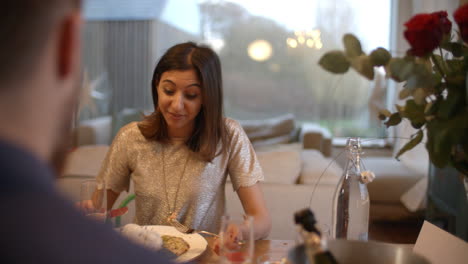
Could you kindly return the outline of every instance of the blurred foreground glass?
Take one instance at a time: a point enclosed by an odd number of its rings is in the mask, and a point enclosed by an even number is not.
[[[234,216],[224,215],[222,218],[220,234],[220,251],[221,263],[234,263],[238,264],[245,263],[253,263],[254,244],[253,221],[253,216]]]
[[[81,183],[80,197],[79,208],[83,211],[85,215],[100,222],[104,223],[106,219],[107,213],[107,195],[105,185],[106,184],[98,182],[95,180],[87,180]]]
[[[326,224],[319,222],[316,225],[319,230],[321,233],[321,237],[323,241],[327,241],[327,240],[331,239],[331,233],[330,226]]]
[[[257,264],[286,264],[288,263],[287,256],[283,253],[284,254],[272,252],[270,253],[264,254],[257,258]]]

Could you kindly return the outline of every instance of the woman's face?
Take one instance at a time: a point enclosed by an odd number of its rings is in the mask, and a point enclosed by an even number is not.
[[[161,77],[157,88],[158,98],[158,104],[161,112],[168,126],[169,137],[186,137],[190,136],[193,130],[196,116],[197,116],[201,109],[202,103],[201,84],[194,70],[179,71],[179,70],[170,71],[164,72]]]

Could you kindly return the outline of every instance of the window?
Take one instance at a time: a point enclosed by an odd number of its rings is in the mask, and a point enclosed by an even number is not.
[[[98,118],[112,117],[113,133],[125,122],[132,110],[152,111],[150,84],[152,71],[158,58],[172,45],[189,40],[208,44],[219,53],[223,67],[225,106],[226,115],[236,119],[262,119],[292,112],[300,122],[316,122],[328,127],[335,137],[359,136],[364,137],[382,137],[386,131],[369,108],[369,99],[374,91],[377,104],[385,104],[385,92],[372,90],[375,85],[352,71],[344,75],[332,75],[318,67],[318,60],[327,50],[342,49],[341,37],[350,31],[361,39],[363,48],[367,52],[382,45],[388,49],[390,30],[390,0],[291,0],[287,1],[251,0],[158,0],[103,0],[86,2],[85,9],[86,26],[84,36],[84,67],[89,80],[80,113],[80,119],[83,123]]]

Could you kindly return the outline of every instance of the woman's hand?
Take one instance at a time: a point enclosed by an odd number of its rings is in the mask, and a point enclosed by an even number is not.
[[[75,205],[78,209],[86,214],[95,210],[95,208],[92,200],[82,200],[84,201],[76,202]]]
[[[254,239],[256,240],[261,239],[267,237],[271,229],[271,220],[264,198],[263,193],[260,187],[259,182],[253,185],[248,187],[241,187],[236,191],[239,197],[243,207],[246,215],[254,216]],[[244,234],[248,234],[245,231]]]
[[[238,250],[240,246],[240,242],[241,242],[243,238],[241,229],[242,228],[237,225],[233,224],[229,224],[227,228],[226,229],[225,234],[220,234],[218,239],[216,237],[214,241],[212,247],[214,252],[219,255],[220,253],[221,247],[221,243],[229,250]],[[220,238],[223,238],[223,241],[219,241],[221,240]]]
[[[75,205],[84,215],[89,216],[96,220],[100,221],[104,221],[106,217],[106,212],[104,208],[98,209],[94,206],[94,202],[91,200],[84,200],[79,202],[75,203]]]

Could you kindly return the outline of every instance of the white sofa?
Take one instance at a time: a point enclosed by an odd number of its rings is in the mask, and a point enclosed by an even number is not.
[[[304,123],[297,127],[294,116],[291,113],[273,118],[261,120],[243,120],[239,121],[255,147],[269,146],[280,143],[288,143],[292,141],[301,142],[304,149],[315,149],[320,151],[328,158],[331,154],[332,143],[331,133],[326,129],[314,123]],[[125,109],[116,115],[114,123],[111,116],[103,116],[88,120],[83,121],[75,128],[74,132],[75,146],[94,145],[109,145],[112,141],[113,137],[116,133],[117,128],[129,122],[142,120],[141,119],[143,113],[134,109]]]
[[[284,184],[270,183],[266,181],[260,184],[266,201],[267,207],[272,216],[272,229],[269,238],[274,239],[295,239],[296,232],[293,221],[293,213],[310,205],[310,206],[315,213],[319,221],[331,227],[331,203],[333,194],[335,187],[331,184],[326,184],[318,186],[315,192],[314,199],[309,204],[313,187],[312,185],[298,184]],[[58,187],[71,199],[75,201],[79,201],[79,183],[87,178],[70,177],[64,177],[57,180]],[[232,191],[232,187],[229,182],[226,186],[226,200],[227,214],[236,215],[243,214],[243,209],[236,193]],[[122,217],[122,224],[131,223],[135,210],[134,203],[129,203],[129,213]],[[123,193],[115,204],[118,205],[129,193]],[[132,193],[132,188],[129,192]]]
[[[426,176],[422,173],[405,165],[403,162],[397,160],[393,157],[369,157],[364,160],[367,169],[371,170],[376,174],[376,178],[372,183],[368,185],[369,195],[371,199],[371,211],[372,220],[381,221],[396,221],[409,219],[423,216],[423,211],[417,208],[409,210],[408,206],[403,203],[402,200],[406,193],[412,189],[421,179],[425,179]]]
[[[268,208],[272,216],[273,226],[270,238],[275,239],[295,239],[295,230],[293,220],[293,213],[310,205],[316,214],[319,221],[327,225],[331,226],[331,202],[336,183],[340,175],[340,169],[333,166],[332,171],[326,173],[322,181],[317,185],[311,204],[310,202],[314,184],[324,168],[328,165],[330,160],[323,157],[317,150],[303,150],[302,157],[300,175],[297,179],[290,176],[281,178],[277,177],[285,171],[284,167],[292,167],[297,165],[287,165],[288,158],[284,159],[282,163],[278,163],[275,154],[281,156],[293,151],[272,151],[271,153],[259,152],[260,163],[265,167],[265,181],[261,185]],[[75,150],[71,155],[63,176],[57,179],[57,185],[64,194],[74,201],[78,201],[80,196],[80,183],[85,180],[94,178],[98,172],[99,165],[104,158],[108,146],[84,146]],[[232,185],[228,182],[226,186],[226,205],[228,214],[243,214],[243,209],[237,195],[232,189]],[[130,211],[122,220],[123,224],[131,222],[134,214],[134,204],[130,203]],[[116,206],[129,194],[125,193],[119,197]],[[277,166],[279,173],[268,174],[274,170],[273,163]],[[130,188],[130,194],[134,190]]]
[[[319,126],[312,124],[302,124],[299,132],[295,125],[293,116],[287,115],[276,118],[260,121],[240,121],[252,142],[264,171],[266,179],[262,186],[267,205],[273,217],[273,228],[270,237],[277,239],[293,239],[295,233],[292,218],[294,212],[310,204],[316,213],[319,221],[331,226],[331,218],[332,198],[335,187],[342,173],[340,161],[331,163],[331,136],[326,130]],[[422,210],[410,211],[402,201],[402,197],[415,195],[407,195],[412,187],[419,181],[426,178],[421,170],[413,166],[418,163],[423,169],[425,165],[420,162],[405,163],[399,162],[392,157],[369,156],[365,154],[364,161],[367,169],[374,171],[377,177],[368,187],[371,201],[371,220],[399,220],[422,215]],[[59,187],[75,200],[79,195],[79,183],[85,179],[90,179],[95,177],[107,149],[107,145],[95,145],[110,141],[110,118],[103,117],[96,120],[91,120],[82,125],[78,130],[87,132],[81,135],[78,148],[70,156],[70,161],[66,167],[65,174],[58,181]],[[243,209],[229,182],[226,187],[227,210],[231,213],[241,213]],[[326,171],[316,188],[315,195],[310,203],[312,192],[320,176],[326,168]],[[131,212],[123,218],[125,223],[131,221],[134,208],[130,207]],[[126,196],[121,194],[120,201]],[[419,206],[420,202],[414,203]]]
[[[267,126],[254,129],[247,124],[243,124],[246,128],[246,132],[250,136],[254,133],[261,135],[263,130],[279,131],[271,128],[273,124],[277,128],[281,127],[282,132],[271,137],[264,135],[252,140],[265,175],[265,181],[261,185],[268,208],[272,216],[272,229],[269,238],[276,239],[294,239],[296,233],[293,221],[293,213],[310,205],[317,216],[318,220],[326,225],[331,226],[331,209],[333,193],[342,171],[338,165],[331,163],[331,159],[324,156],[322,152],[316,149],[305,149],[302,142],[282,143],[281,137],[287,134],[293,135],[294,125],[289,124],[289,118],[282,118],[280,122],[272,122]],[[57,179],[57,186],[72,200],[79,200],[80,183],[84,180],[94,178],[97,174],[101,163],[108,149],[108,145],[84,145],[76,148],[69,156],[63,175]],[[243,209],[237,196],[233,190],[232,185],[228,182],[226,186],[226,198],[227,214],[243,214]],[[296,135],[297,138],[305,139],[310,145],[322,147],[321,143],[314,140],[323,140],[322,131],[312,129],[308,131],[303,130],[301,135]],[[134,214],[134,206],[131,202],[129,213],[122,218],[122,224],[131,222]],[[116,204],[117,205],[129,194],[122,194]],[[315,185],[322,174],[319,184]],[[311,196],[315,186],[315,195]],[[277,144],[269,144],[273,142]]]

